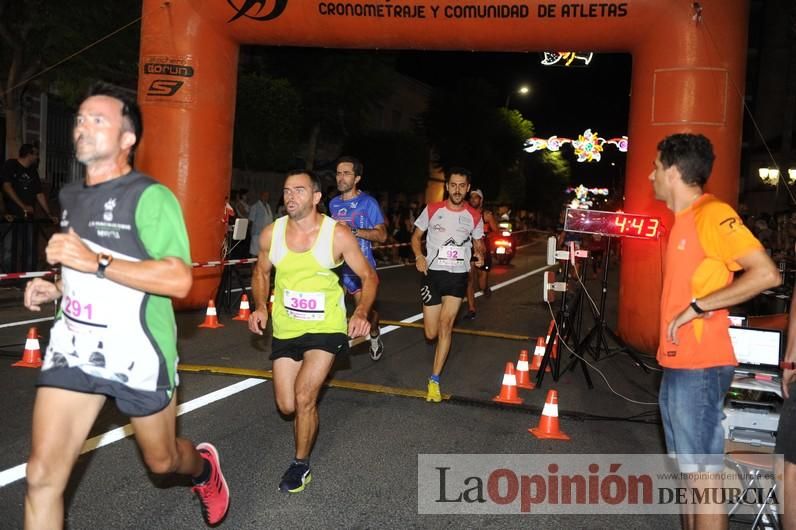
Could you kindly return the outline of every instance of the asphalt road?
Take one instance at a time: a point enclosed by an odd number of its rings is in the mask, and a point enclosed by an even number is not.
[[[457,333],[442,380],[442,391],[455,397],[449,401],[433,405],[417,398],[336,388],[323,390],[320,405],[321,428],[312,457],[313,481],[302,494],[288,495],[277,492],[277,483],[293,455],[292,425],[275,410],[270,381],[237,376],[182,373],[179,400],[183,405],[225,388],[230,394],[179,416],[179,433],[195,441],[210,441],[218,447],[233,499],[223,529],[296,528],[523,528],[675,528],[679,519],[672,515],[428,515],[418,513],[418,456],[422,454],[520,454],[524,455],[632,453],[662,453],[662,431],[656,419],[657,372],[645,373],[622,354],[605,356],[594,362],[616,391],[647,405],[632,403],[613,393],[603,379],[592,371],[595,389],[588,389],[580,371],[565,373],[556,384],[548,375],[541,390],[521,391],[525,408],[498,407],[486,404],[499,392],[505,363],[517,359],[518,349],[532,347],[529,342]],[[203,529],[199,507],[183,479],[153,476],[145,470],[132,438],[127,437],[81,455],[66,494],[67,526],[72,529]],[[11,367],[29,324],[13,324],[31,318],[31,314],[7,304],[0,311],[0,387],[5,392],[0,412],[0,529],[22,529],[24,483],[19,467],[28,455],[36,370]],[[508,267],[496,267],[492,274],[493,296],[478,298],[478,317],[473,321],[458,320],[456,327],[536,337],[545,333],[550,317],[548,306],[540,301],[545,249],[541,243],[525,247]],[[351,356],[335,364],[334,379],[407,389],[424,389],[434,352],[419,329],[401,327],[384,335],[386,350],[381,362],[370,361],[365,344],[353,348]],[[243,323],[222,315],[223,329],[197,329],[203,312],[187,312],[178,314],[182,363],[269,370],[270,339],[250,334]],[[420,312],[418,273],[410,266],[382,269],[378,307],[383,319],[404,320]],[[538,440],[526,431],[537,424],[547,389],[558,389],[561,427],[572,441]],[[90,434],[98,437],[129,422],[108,404]],[[615,313],[615,284],[608,296],[608,313]],[[48,323],[39,324],[46,344]],[[589,291],[598,295],[600,286],[591,282]]]

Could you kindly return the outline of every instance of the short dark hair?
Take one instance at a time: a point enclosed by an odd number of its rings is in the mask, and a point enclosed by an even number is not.
[[[341,156],[337,161],[336,166],[342,163],[350,163],[353,165],[353,169],[355,176],[364,177],[364,167],[361,161],[354,157],[350,156]]]
[[[19,158],[24,158],[33,153],[34,151],[37,152],[39,151],[39,148],[33,144],[25,143],[20,146],[19,151]]]
[[[291,176],[304,174],[310,177],[311,183],[312,181],[313,192],[320,192],[322,191],[320,179],[313,171],[305,169],[295,169],[287,172],[285,180]]]
[[[468,169],[461,167],[451,167],[448,171],[446,177],[446,182],[450,180],[450,177],[454,174],[459,174],[465,176],[468,184],[472,182],[472,173]]]
[[[130,151],[130,157],[131,161],[143,134],[143,121],[140,108],[134,98],[126,92],[118,87],[102,82],[98,82],[91,86],[85,98],[96,96],[106,96],[117,100],[122,103],[122,110],[123,126],[130,132],[134,133],[136,139]]]
[[[700,134],[689,134],[681,133],[668,136],[657,145],[662,165],[666,169],[674,165],[679,169],[684,183],[703,187],[710,176],[715,156],[711,142],[708,138]]]

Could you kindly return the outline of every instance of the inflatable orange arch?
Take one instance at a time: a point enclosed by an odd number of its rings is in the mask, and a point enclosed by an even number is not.
[[[748,5],[745,0],[582,0],[576,1],[544,0],[144,0],[138,93],[147,129],[138,156],[138,166],[170,187],[181,202],[188,226],[194,261],[218,260],[225,226],[220,220],[231,180],[233,131],[239,46],[245,44],[378,49],[461,50],[520,52],[547,50],[580,50],[632,53],[633,65],[628,135],[633,139],[627,160],[625,211],[661,216],[669,227],[673,217],[653,196],[648,179],[659,139],[676,132],[703,133],[713,141],[717,158],[707,189],[733,205],[737,202]],[[625,239],[621,259],[618,326],[620,335],[630,344],[647,352],[657,347],[663,243]],[[219,269],[196,269],[194,287],[183,305],[202,307],[219,286]]]

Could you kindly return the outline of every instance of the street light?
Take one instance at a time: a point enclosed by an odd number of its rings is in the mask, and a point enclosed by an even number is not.
[[[520,85],[515,92],[519,95],[524,96],[530,94],[530,87],[527,85]],[[508,109],[511,99],[513,92],[509,92],[506,99],[504,106],[507,110]]]

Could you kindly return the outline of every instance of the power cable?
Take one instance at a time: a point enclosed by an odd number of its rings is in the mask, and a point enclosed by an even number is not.
[[[599,374],[603,379],[611,392],[623,399],[632,403],[650,406],[658,406],[658,402],[644,402],[632,399],[620,393],[613,388],[604,373],[593,364],[589,362],[582,356],[576,353],[563,339],[560,343],[573,355],[579,359]],[[561,336],[560,331],[558,327],[558,323],[555,319],[555,315],[550,302],[546,302],[553,322],[556,328],[557,335]]]

